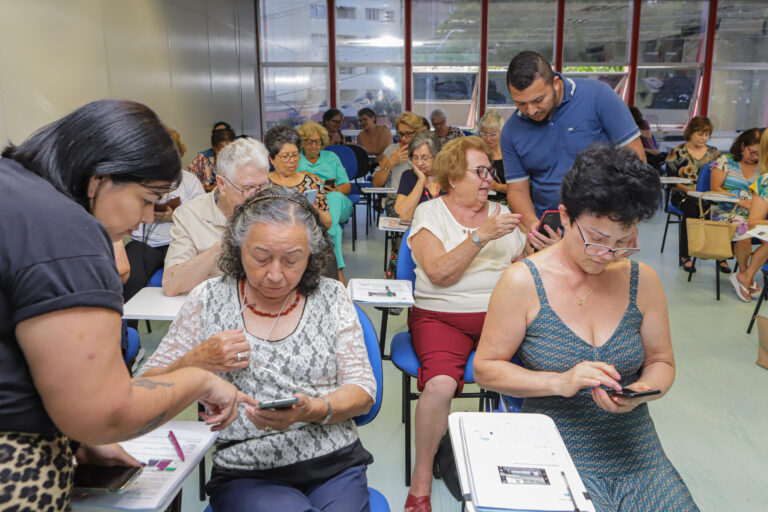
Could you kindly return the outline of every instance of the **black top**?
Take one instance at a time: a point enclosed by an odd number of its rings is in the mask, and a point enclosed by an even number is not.
[[[25,359],[15,335],[15,327],[22,321],[54,311],[76,307],[103,307],[122,313],[122,289],[114,258],[112,243],[106,229],[82,207],[58,191],[49,183],[12,160],[3,157],[0,161],[0,188],[2,195],[0,202],[0,316],[0,431],[9,431],[51,434],[58,431],[45,411],[40,397],[35,388]],[[52,331],[48,343],[56,343],[58,333]],[[120,343],[116,331],[113,343]]]
[[[492,166],[494,167],[496,174],[497,180],[499,183],[506,184],[505,173],[504,168],[503,159],[501,159],[492,161]]]
[[[418,183],[418,179],[412,169],[408,169],[402,174],[397,193],[403,195],[409,195],[417,184]],[[419,199],[419,204],[437,197],[440,195],[439,193],[433,196],[426,187],[424,187]]]

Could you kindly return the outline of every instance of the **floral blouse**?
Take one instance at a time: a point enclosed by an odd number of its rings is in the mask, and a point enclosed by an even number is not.
[[[316,208],[320,211],[328,211],[328,206],[327,199],[324,188],[324,182],[320,178],[313,174],[305,172],[301,172],[303,175],[303,179],[299,184],[292,186],[279,185],[297,192],[298,193],[303,195],[306,190],[316,190],[317,194],[315,204]],[[270,173],[270,180],[276,183],[272,178],[272,173]]]
[[[682,144],[672,149],[669,154],[666,161],[667,173],[668,176],[679,177],[690,179],[695,183],[697,180],[700,169],[708,163],[716,159],[720,156],[720,152],[717,148],[708,145],[706,152],[699,160],[692,156],[685,144]]]
[[[205,186],[215,185],[216,168],[215,159],[215,155],[211,149],[203,152],[198,153],[188,167],[188,171],[195,175],[201,182]]]

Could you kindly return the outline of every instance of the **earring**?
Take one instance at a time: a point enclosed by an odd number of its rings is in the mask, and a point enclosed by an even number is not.
[[[456,188],[455,184],[451,183],[451,187],[455,189]]]

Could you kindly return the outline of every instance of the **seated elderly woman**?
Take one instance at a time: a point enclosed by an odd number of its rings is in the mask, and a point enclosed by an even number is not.
[[[663,451],[646,402],[663,397],[673,384],[675,369],[666,301],[660,280],[652,268],[627,258],[638,251],[638,221],[651,218],[661,203],[661,187],[657,170],[640,161],[631,149],[593,145],[580,154],[562,182],[560,211],[564,234],[559,242],[508,268],[494,289],[474,363],[474,375],[479,386],[523,398],[522,412],[545,414],[554,420],[598,511],[698,511],[682,479]],[[616,396],[624,387],[636,392],[655,391],[659,393],[640,397]],[[516,353],[523,366],[509,362]]]
[[[438,154],[434,166],[439,185],[443,193],[437,198],[417,206],[407,242],[411,248],[416,265],[415,304],[411,314],[409,326],[415,351],[421,364],[418,377],[418,388],[422,392],[415,411],[415,440],[416,454],[411,487],[405,506],[406,512],[429,511],[433,460],[441,437],[445,431],[452,398],[462,391],[464,370],[468,357],[480,338],[491,290],[510,263],[524,256],[525,237],[518,228],[520,218],[498,203],[488,203],[488,193],[492,179],[491,155],[488,147],[479,137],[471,136],[457,139],[446,144]]]
[[[411,219],[417,206],[440,195],[440,188],[433,172],[433,164],[441,145],[439,138],[434,133],[425,131],[416,134],[411,140],[409,147],[409,157],[412,163],[412,169],[406,170],[401,178],[394,207],[396,214],[403,219]]]
[[[333,247],[339,271],[339,278],[343,281],[343,269],[345,265],[341,249],[342,229],[340,225],[348,220],[351,216],[353,206],[351,200],[346,197],[352,190],[347,173],[336,153],[321,149],[329,145],[329,138],[327,130],[321,125],[315,122],[307,121],[299,127],[298,132],[301,138],[302,148],[298,169],[303,172],[315,174],[323,181],[332,223],[329,233],[333,239],[340,242]]]
[[[408,155],[408,148],[411,140],[415,134],[426,130],[422,122],[422,118],[414,113],[405,111],[395,121],[398,138],[398,142],[392,144],[384,150],[381,161],[372,176],[372,183],[374,187],[390,187],[398,190],[401,177],[405,171],[412,168]],[[396,193],[387,194],[383,205],[389,215],[394,215],[394,205],[396,198]]]
[[[145,375],[158,375],[183,367],[208,368],[261,402],[295,397],[298,401],[287,409],[271,410],[247,407],[237,420],[222,431],[214,450],[212,476],[206,487],[214,511],[335,510],[368,510],[366,466],[373,459],[360,443],[352,417],[369,411],[376,393],[376,384],[368,358],[357,314],[343,286],[339,282],[319,276],[332,247],[315,209],[301,196],[275,187],[256,195],[237,209],[225,235],[220,265],[225,275],[206,281],[192,291],[161,344],[142,369]]]
[[[763,129],[753,128],[740,133],[731,145],[730,153],[720,157],[713,163],[710,179],[710,190],[714,192],[734,195],[739,199],[738,203],[721,202],[713,203],[710,209],[711,220],[732,222],[738,225],[733,239],[735,243],[733,249],[739,268],[744,269],[748,267],[751,254],[751,237],[747,235],[749,212],[752,206],[752,193],[750,189],[756,182],[759,176],[758,170],[759,144]],[[742,301],[749,302],[752,294],[759,290],[754,283],[740,283],[734,274],[730,278],[737,295]],[[727,263],[722,261],[726,272],[730,273]]]
[[[217,162],[217,158],[221,150],[236,139],[235,133],[231,128],[219,126],[225,123],[217,123],[211,133],[211,148],[197,154],[191,163],[189,164],[188,171],[196,176],[200,181],[206,192],[210,191],[216,188]]]
[[[496,173],[495,179],[491,184],[492,190],[497,194],[492,198],[495,200],[505,200],[507,189],[503,162],[503,158],[500,146],[500,140],[502,128],[504,124],[504,120],[500,113],[496,110],[488,110],[478,122],[478,135],[490,146],[493,156],[492,163]]]
[[[329,138],[329,143],[334,145],[338,144],[341,145],[345,144],[344,136],[341,132],[341,128],[343,123],[343,113],[337,109],[329,109],[322,115],[322,125],[327,130]]]
[[[454,126],[449,125],[446,112],[441,108],[435,108],[430,115],[430,120],[435,133],[437,134],[443,144],[451,140],[465,136],[462,130]]]
[[[358,135],[357,143],[367,151],[369,155],[374,155],[377,162],[380,160],[383,152],[387,147],[393,143],[392,134],[387,126],[377,125],[377,117],[375,113],[371,108],[366,107],[358,110],[358,118],[360,122],[362,130]]]

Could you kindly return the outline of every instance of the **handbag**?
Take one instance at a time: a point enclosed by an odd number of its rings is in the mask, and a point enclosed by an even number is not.
[[[706,220],[705,216],[710,210],[704,211],[702,202],[703,196],[699,198],[699,218],[686,218],[688,249],[690,256],[702,259],[726,260],[733,257],[732,240],[737,228],[736,224],[731,222],[736,209],[731,212],[727,221],[718,221]]]
[[[758,334],[759,339],[758,350],[758,356],[756,362],[757,365],[762,367],[768,370],[768,318],[759,315],[757,316]]]

